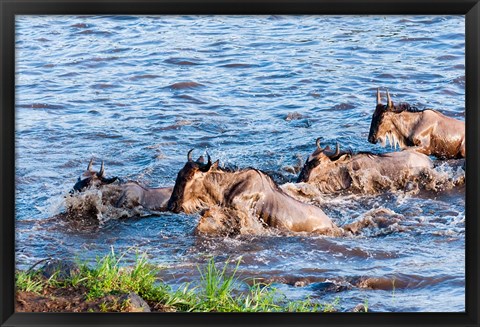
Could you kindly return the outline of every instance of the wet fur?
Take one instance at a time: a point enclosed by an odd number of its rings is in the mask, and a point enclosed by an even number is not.
[[[390,109],[383,105],[378,105],[372,118],[369,141],[373,143],[380,141],[384,147],[387,141],[396,148],[398,146],[402,149],[409,147],[415,147],[415,150],[427,155],[433,155],[442,159],[461,158],[465,158],[465,123],[450,117],[448,117],[437,111],[430,109],[420,110],[407,104],[401,104]]]
[[[202,172],[193,166],[188,164],[179,172],[171,200],[171,205],[177,208],[181,207],[185,213],[193,213],[203,210],[204,214],[197,228],[198,232],[231,230],[235,233],[261,229],[261,227],[274,227],[281,230],[300,232],[320,232],[329,229],[333,230],[338,229],[320,208],[300,202],[283,192],[269,176],[256,169],[246,169],[234,171],[228,171],[218,168],[218,163],[207,172]],[[188,181],[183,181],[179,179],[190,174],[189,170],[194,170],[194,176]],[[227,227],[233,224],[241,224],[235,228]]]
[[[149,188],[143,186],[136,182],[119,183],[117,177],[110,178],[106,178],[102,176],[97,172],[88,169],[82,173],[82,174],[75,185],[74,190],[82,192],[84,189],[93,188],[99,189],[117,181],[117,184],[113,185],[120,195],[119,195],[118,199],[110,199],[113,204],[118,208],[132,208],[140,206],[147,210],[158,211],[167,211],[167,203],[172,193],[173,187]]]
[[[313,184],[323,193],[334,193],[349,189],[370,193],[374,193],[384,188],[399,187],[404,187],[409,180],[422,173],[423,169],[428,169],[432,167],[433,163],[427,156],[412,150],[404,150],[406,151],[381,154],[375,154],[368,152],[360,152],[356,154],[345,154],[337,159],[333,160],[323,153],[315,152],[309,158],[300,174],[298,182],[303,182]]]
[[[173,187],[152,188],[147,188],[135,182],[130,182],[122,185],[122,194],[116,203],[116,207],[133,207],[139,205],[148,210],[157,211],[167,211],[167,204],[172,192]]]

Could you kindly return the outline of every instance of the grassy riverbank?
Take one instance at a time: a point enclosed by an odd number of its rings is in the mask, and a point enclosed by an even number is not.
[[[198,285],[186,284],[175,290],[157,278],[159,268],[148,263],[145,255],[139,255],[132,266],[125,266],[122,256],[118,256],[113,252],[100,259],[92,266],[85,263],[79,263],[66,274],[59,269],[47,278],[41,269],[33,271],[16,271],[17,298],[16,305],[17,311],[45,311],[56,312],[63,311],[86,312],[90,311],[111,312],[152,311],[172,312],[177,311],[194,312],[335,312],[337,303],[322,304],[308,299],[300,301],[290,301],[272,286],[258,283],[254,281],[248,283],[236,275],[238,264],[226,262],[220,266],[210,259],[204,268],[199,268],[201,279]],[[229,275],[226,269],[233,266],[233,271]]]

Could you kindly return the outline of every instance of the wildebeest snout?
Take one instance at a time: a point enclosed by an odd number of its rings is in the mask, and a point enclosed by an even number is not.
[[[170,211],[174,213],[178,213],[181,212],[181,205],[180,207],[177,203],[177,201],[172,201],[172,199],[170,199],[167,205],[168,212],[169,211]]]
[[[296,182],[299,183],[303,182],[307,182],[308,181],[309,173],[308,171],[307,173],[305,167],[301,172]]]

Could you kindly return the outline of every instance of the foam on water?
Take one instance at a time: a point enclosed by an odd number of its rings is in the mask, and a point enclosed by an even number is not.
[[[465,183],[465,169],[461,166],[464,161],[442,162],[431,168],[423,168],[419,171],[415,170],[413,171],[407,170],[399,171],[395,179],[391,179],[380,172],[377,167],[367,167],[357,170],[347,168],[349,176],[351,177],[351,184],[346,190],[342,191],[337,190],[335,184],[328,180],[316,181],[308,183],[288,183],[282,186],[283,190],[294,197],[320,199],[320,194],[338,193],[339,194],[352,193],[369,194],[374,195],[383,192],[418,194],[422,190],[433,191],[437,192],[451,189]],[[335,178],[333,173],[331,178]]]
[[[107,221],[116,219],[147,216],[152,214],[152,212],[145,210],[141,205],[130,208],[118,207],[115,205],[120,197],[122,190],[121,186],[117,185],[104,185],[98,188],[95,186],[81,192],[76,192],[65,197],[66,215],[67,219],[80,223],[84,221],[87,223],[97,223],[101,225],[105,224]]]

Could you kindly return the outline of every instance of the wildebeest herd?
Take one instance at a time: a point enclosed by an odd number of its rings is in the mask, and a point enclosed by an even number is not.
[[[274,228],[281,231],[311,233],[336,236],[344,235],[350,228],[346,225],[339,227],[316,205],[303,202],[286,193],[269,175],[255,168],[235,169],[221,168],[218,160],[213,163],[210,155],[193,160],[191,149],[187,155],[187,162],[178,173],[174,187],[147,188],[135,182],[122,182],[116,177],[106,179],[103,161],[99,172],[94,172],[92,159],[88,165],[87,169],[79,178],[72,191],[72,196],[92,188],[115,187],[116,193],[108,202],[116,208],[130,208],[139,207],[152,211],[166,211],[189,214],[200,213],[201,217],[196,228],[196,233],[212,235],[231,235],[249,233],[255,230]],[[346,191],[370,193],[385,189],[408,190],[413,184],[419,185],[434,165],[430,155],[440,160],[465,158],[465,122],[448,117],[433,109],[420,110],[406,103],[393,104],[387,89],[387,105],[382,104],[380,90],[377,89],[376,109],[373,113],[368,140],[371,144],[380,141],[384,147],[387,141],[396,149],[398,145],[401,151],[380,154],[346,151],[337,143],[334,150],[329,146],[322,147],[321,137],[317,139],[315,151],[308,157],[298,177],[297,183],[308,183],[324,194]]]

